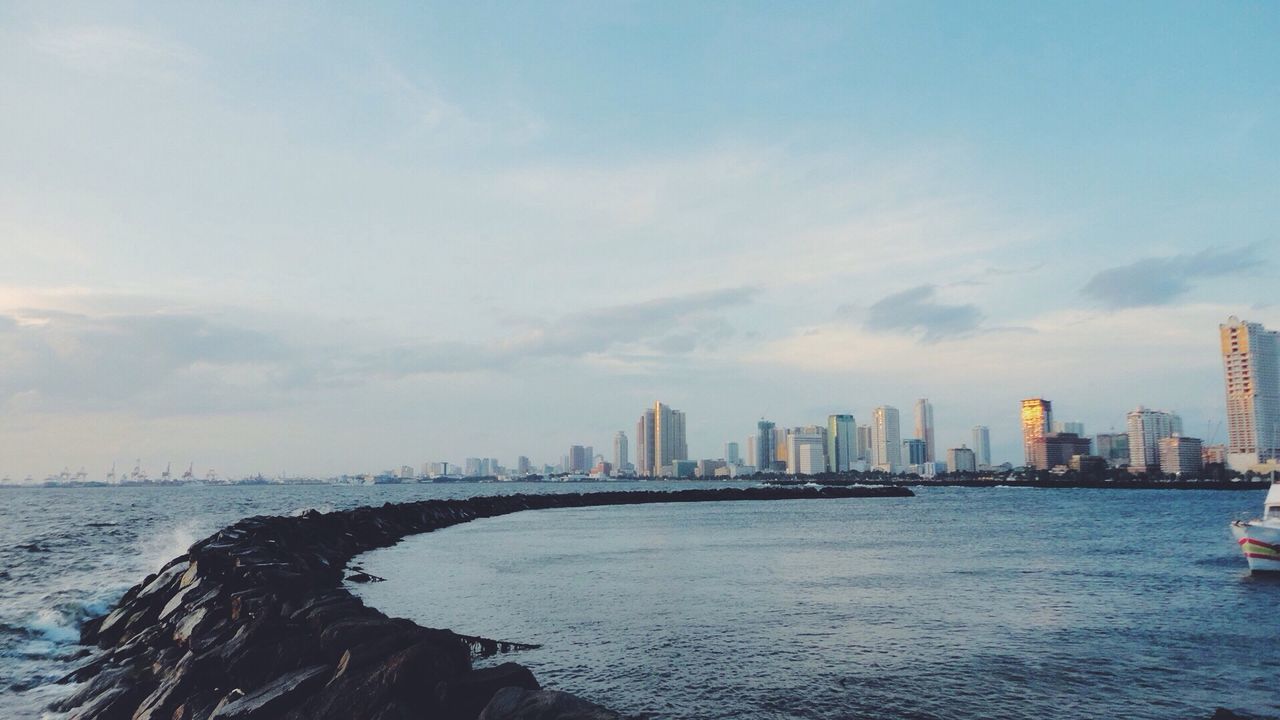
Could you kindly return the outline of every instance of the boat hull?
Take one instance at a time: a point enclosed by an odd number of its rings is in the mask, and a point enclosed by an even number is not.
[[[1269,522],[1265,524],[1253,522],[1234,522],[1230,528],[1248,563],[1252,572],[1280,572],[1280,525]]]

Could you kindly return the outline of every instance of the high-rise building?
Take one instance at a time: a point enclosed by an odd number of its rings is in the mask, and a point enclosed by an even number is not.
[[[908,438],[902,442],[903,447],[904,461],[908,466],[915,465],[921,465],[927,462],[927,444],[924,439],[914,438]]]
[[[580,445],[572,445],[567,456],[568,460],[565,471],[571,473],[583,473],[588,472],[591,468],[591,463],[592,459],[587,448]]]
[[[628,439],[624,431],[620,430],[615,433],[614,440],[614,467],[616,471],[621,474],[626,472],[629,461],[629,444]]]
[[[1139,407],[1126,415],[1126,424],[1128,435],[1130,468],[1136,472],[1159,468],[1160,461],[1158,440],[1181,433],[1181,420],[1176,414]]]
[[[757,431],[753,460],[759,472],[768,472],[772,470],[776,452],[774,445],[775,433],[775,423],[761,419],[757,424]]]
[[[464,459],[464,475],[468,477],[478,477],[482,475],[482,466],[480,458],[472,457]]]
[[[790,432],[788,428],[775,427],[773,430],[773,462],[778,463],[780,467],[786,468],[788,462],[788,454],[789,448],[787,439]]]
[[[936,448],[934,434],[933,405],[925,398],[920,398],[915,405],[915,437],[925,442],[925,459],[921,462],[934,462],[936,457]]]
[[[1280,343],[1280,333],[1266,330],[1261,324],[1242,321],[1237,316],[1231,316],[1226,323],[1219,326],[1226,395],[1228,435],[1228,464],[1234,469],[1243,471],[1256,464],[1280,459]]]
[[[1127,433],[1099,433],[1095,439],[1095,450],[1098,456],[1102,457],[1112,467],[1118,467],[1129,464],[1130,459],[1129,448],[1129,439]]]
[[[847,414],[837,414],[828,416],[827,437],[827,458],[829,471],[840,473],[847,472],[852,469],[852,464],[856,458],[856,425],[853,415]]]
[[[1032,466],[1033,446],[1037,438],[1041,438],[1051,431],[1052,415],[1051,402],[1040,398],[1029,398],[1021,401],[1021,421],[1024,446],[1024,459],[1026,465]]]
[[[973,448],[977,467],[991,467],[992,461],[990,446],[990,436],[989,427],[982,425],[978,425],[973,427],[971,431]]]
[[[870,425],[859,425],[857,428],[857,444],[855,450],[855,460],[864,461],[870,463],[872,456],[872,433]]]
[[[522,476],[530,474],[531,468],[531,464],[529,458],[526,456],[519,456],[517,460],[517,473]]]
[[[952,472],[976,472],[978,464],[974,450],[963,445],[959,448],[953,448],[948,450],[947,457],[948,470]]]
[[[826,454],[827,438],[827,430],[820,426],[796,427],[788,433],[788,459],[787,472],[794,475],[815,475],[827,470]]]
[[[724,454],[724,459],[727,464],[732,465],[740,464],[739,443],[730,441],[725,443]]]
[[[758,436],[753,434],[748,436],[746,440],[746,464],[755,467],[759,460],[759,456],[757,448]]]
[[[871,427],[872,463],[875,468],[886,472],[895,473],[899,471],[902,465],[899,411],[891,406],[881,406],[874,409]]]
[[[1201,439],[1174,435],[1158,441],[1160,464],[1161,472],[1182,476],[1188,474],[1198,473],[1203,469],[1202,444]]]
[[[1030,466],[1040,470],[1048,470],[1061,466],[1069,466],[1073,457],[1090,455],[1091,447],[1091,440],[1071,433],[1048,433],[1033,440],[1031,451]]]
[[[1071,433],[1081,436],[1085,435],[1083,422],[1063,421],[1052,421],[1052,431],[1059,433]]]
[[[668,473],[675,460],[687,460],[688,454],[685,430],[685,416],[683,412],[675,410],[660,402],[655,402],[654,407],[645,411],[637,424],[637,474],[644,476],[661,476],[665,468]]]

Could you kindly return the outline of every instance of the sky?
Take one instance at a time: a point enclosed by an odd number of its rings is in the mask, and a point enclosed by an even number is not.
[[[1123,427],[1125,413],[1141,404],[1182,413],[1187,433],[1221,443],[1224,402],[1216,326],[1232,314],[1280,329],[1275,289],[1280,232],[1280,5],[1266,2],[867,3],[79,3],[0,2],[0,475],[17,479],[84,467],[93,477],[140,460],[154,476],[168,463],[223,475],[336,475],[478,456],[556,463],[572,443],[603,451],[657,399],[686,412],[691,456],[720,458],[724,441],[744,442],[762,416],[783,426],[822,423],[828,413],[850,412],[863,424],[879,404],[899,407],[907,437],[915,399],[932,400],[940,448],[969,443],[971,425],[990,425],[995,461],[1021,462],[1017,401],[1039,395],[1090,433]]]

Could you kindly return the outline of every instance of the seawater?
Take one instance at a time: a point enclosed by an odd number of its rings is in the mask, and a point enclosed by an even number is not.
[[[542,682],[627,712],[665,718],[1208,718],[1218,705],[1263,716],[1280,716],[1280,581],[1249,573],[1227,529],[1228,520],[1258,515],[1262,492],[925,488],[915,498],[651,505],[552,510],[491,518],[411,538],[356,560],[386,582],[354,588],[370,604],[391,614],[464,633],[543,645],[505,658],[529,665]]]
[[[315,485],[35,488],[0,488],[0,719],[41,718],[48,704],[68,692],[68,687],[53,683],[84,660],[88,650],[77,645],[80,624],[89,617],[104,613],[132,586],[187,549],[190,544],[241,518],[256,515],[288,515],[315,508],[321,511],[434,498],[450,498],[518,492],[583,492],[601,489],[671,489],[678,485],[667,483],[558,484],[552,483],[358,485],[354,486]]]

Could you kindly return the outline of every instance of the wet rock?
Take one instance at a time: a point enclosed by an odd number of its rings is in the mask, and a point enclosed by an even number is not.
[[[476,720],[624,720],[622,716],[601,706],[560,691],[548,690],[535,691],[509,686],[498,691],[479,715]]]
[[[527,667],[515,663],[507,662],[494,667],[474,670],[447,684],[442,693],[446,716],[452,720],[474,720],[490,702],[498,691],[504,688],[515,688],[532,691],[540,690],[540,686],[533,674]]]
[[[317,665],[301,669],[284,675],[263,687],[227,703],[212,714],[211,720],[249,720],[280,717],[289,707],[298,703],[313,688],[321,684],[330,671],[329,666]]]
[[[473,672],[470,658],[531,647],[424,628],[369,608],[343,588],[345,564],[358,553],[389,545],[410,534],[432,531],[474,519],[533,509],[676,502],[910,496],[906,488],[850,488],[766,488],[485,497],[456,500],[436,500],[295,517],[251,517],[219,531],[128,591],[110,614],[84,623],[81,639],[105,652],[64,678],[84,684],[58,707],[86,720],[134,720],[283,717],[304,720],[472,718],[482,709],[492,717],[551,717],[614,718],[611,712],[564,694],[540,692],[530,671],[514,663]],[[353,579],[379,579],[354,567]]]

